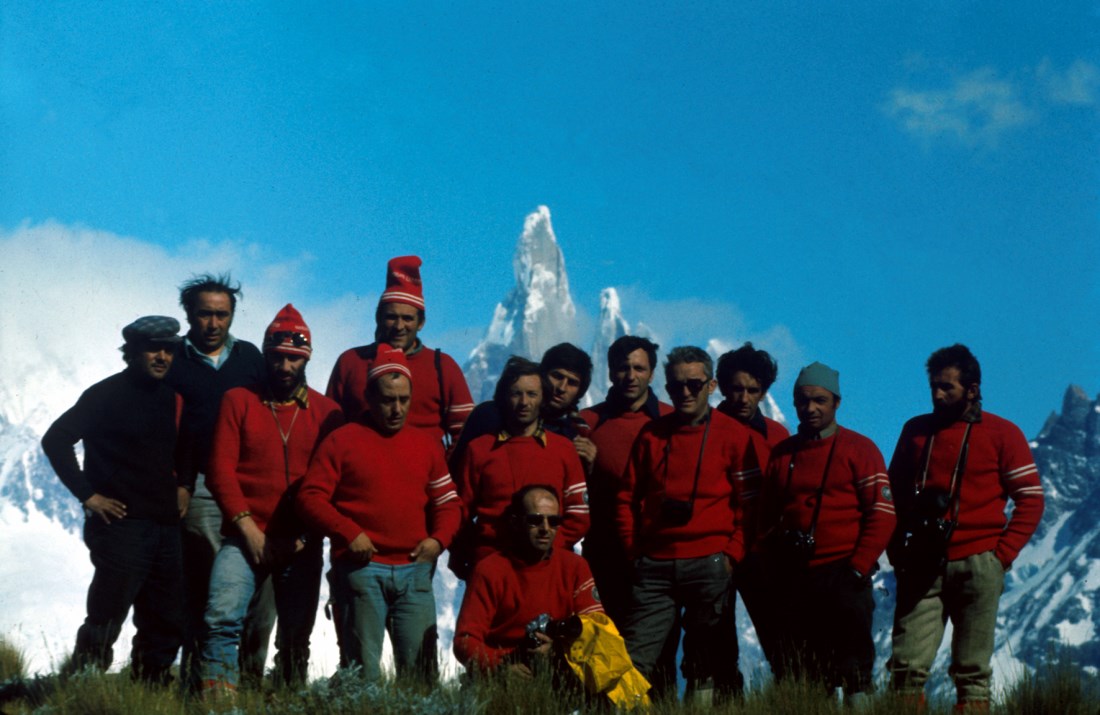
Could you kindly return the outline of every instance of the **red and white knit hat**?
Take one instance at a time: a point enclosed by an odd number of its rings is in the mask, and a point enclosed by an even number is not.
[[[263,352],[274,351],[288,354],[303,355],[307,358],[311,357],[312,350],[310,329],[305,323],[302,317],[292,304],[287,303],[278,313],[265,332],[263,343]]]
[[[379,300],[379,304],[394,302],[410,305],[420,310],[425,309],[420,271],[421,259],[416,256],[403,256],[394,258],[388,262],[386,280],[386,288]]]
[[[386,374],[393,373],[405,375],[411,383],[412,375],[406,356],[402,350],[383,343],[378,345],[376,356],[369,366],[367,376],[368,384]]]

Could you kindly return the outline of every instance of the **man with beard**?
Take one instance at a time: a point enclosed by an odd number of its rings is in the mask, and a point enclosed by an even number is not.
[[[310,538],[294,513],[293,498],[319,441],[344,421],[337,404],[306,385],[305,367],[312,353],[311,333],[298,311],[288,303],[266,329],[262,348],[267,372],[264,381],[227,391],[218,415],[209,465],[208,485],[222,513],[224,541],[214,563],[205,615],[206,631],[202,653],[202,683],[204,692],[214,689],[236,690],[239,681],[238,654],[243,622],[248,605],[258,587],[268,580],[273,584],[278,621],[276,640],[276,680],[283,685],[303,684],[309,659],[309,641],[316,614],[323,558],[321,538]]]
[[[412,374],[404,352],[383,344],[368,371],[366,420],[346,425],[332,434],[320,447],[298,497],[298,510],[311,526],[332,539],[332,581],[342,664],[360,666],[369,682],[380,680],[384,633],[389,632],[398,677],[435,678],[437,626],[432,581],[438,556],[448,547],[461,522],[461,503],[446,467],[442,445],[427,431],[406,425],[413,393]]]
[[[222,543],[221,513],[206,485],[209,458],[214,428],[222,398],[228,389],[256,383],[264,378],[264,361],[256,346],[230,333],[241,288],[227,275],[202,274],[181,285],[179,302],[185,311],[190,328],[177,350],[166,380],[183,398],[177,461],[181,479],[191,494],[182,525],[182,542],[188,631],[185,637],[181,669],[187,688],[199,687],[199,659],[211,568]],[[249,680],[259,682],[263,675],[270,636],[275,620],[274,598],[269,583],[257,591],[249,607],[242,636],[241,667]]]
[[[587,533],[589,521],[585,475],[574,446],[568,439],[545,429],[540,411],[544,397],[548,391],[537,364],[514,355],[505,365],[495,391],[494,402],[503,419],[502,428],[497,432],[480,436],[470,442],[462,457],[460,468],[459,491],[466,509],[466,518],[472,523],[471,536],[463,554],[452,551],[453,569],[465,576],[464,569],[500,548],[504,513],[512,494],[525,484],[549,484],[559,490],[564,506],[564,519],[557,533],[559,546],[570,549]]]
[[[42,439],[42,449],[62,482],[83,505],[85,513],[84,537],[95,571],[87,596],[87,616],[78,633],[68,672],[90,666],[106,672],[113,660],[113,646],[132,605],[137,632],[133,641],[131,666],[134,677],[152,683],[166,683],[184,633],[179,519],[186,506],[188,493],[177,481],[172,460],[177,438],[178,399],[165,381],[178,341],[179,322],[172,317],[146,316],[123,328],[125,369],[87,389],[76,403],[53,423]],[[73,446],[82,440],[84,448],[83,470],[78,462]]]
[[[893,653],[888,665],[894,688],[915,701],[923,702],[925,685],[948,620],[953,623],[951,675],[957,689],[957,709],[988,712],[996,614],[1006,572],[1038,526],[1044,507],[1043,489],[1028,443],[1019,427],[982,409],[980,364],[966,346],[956,344],[933,352],[926,364],[934,412],[910,419],[902,430],[888,472],[897,499],[899,526],[889,552],[897,573],[897,602],[893,633]],[[1006,520],[1005,511],[1009,497],[1014,502],[1011,517]]]
[[[882,455],[869,438],[837,424],[836,414],[841,402],[838,372],[817,361],[801,370],[794,385],[794,404],[799,420],[798,432],[774,447],[764,478],[759,509],[764,561],[771,570],[768,587],[780,616],[773,625],[777,631],[770,664],[777,678],[806,677],[821,684],[829,694],[842,686],[846,702],[864,700],[872,687],[874,648],[871,629],[874,606],[870,580],[895,525],[895,513]]]

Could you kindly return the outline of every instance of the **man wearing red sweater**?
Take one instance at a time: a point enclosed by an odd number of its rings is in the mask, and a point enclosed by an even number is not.
[[[338,405],[306,385],[305,368],[312,352],[311,333],[298,311],[288,303],[266,329],[263,343],[266,377],[261,383],[230,389],[223,398],[214,431],[207,484],[222,512],[224,541],[214,562],[205,617],[207,633],[202,650],[203,689],[236,689],[239,680],[238,651],[246,609],[257,587],[270,578],[273,584],[278,618],[276,676],[283,683],[304,683],[309,655],[309,641],[317,608],[322,562],[322,540],[309,537],[294,513],[293,494],[320,439],[344,422]]]
[[[544,613],[556,621],[575,615],[604,612],[586,561],[570,551],[554,548],[555,536],[562,520],[556,489],[548,485],[524,486],[512,496],[505,518],[508,541],[505,551],[491,554],[477,564],[470,577],[456,624],[454,651],[457,658],[469,671],[476,673],[506,667],[520,677],[531,678],[535,663],[548,660],[553,652],[554,641],[544,632],[533,632],[528,639],[528,624]]]
[[[1018,427],[1004,419],[982,410],[980,364],[967,347],[958,344],[935,351],[926,363],[934,412],[913,418],[904,426],[890,465],[889,476],[898,501],[899,527],[889,553],[897,574],[897,599],[893,635],[893,652],[889,665],[894,689],[920,701],[948,619],[953,623],[951,675],[956,685],[958,710],[988,711],[997,607],[1006,572],[1039,524],[1045,502],[1038,472],[1026,439]],[[1006,522],[1005,511],[1009,497],[1015,506]]]
[[[460,368],[453,358],[439,350],[426,348],[418,337],[425,324],[425,304],[420,273],[421,259],[415,256],[404,256],[391,259],[387,266],[386,288],[380,298],[376,313],[375,341],[371,344],[349,349],[339,356],[330,377],[326,394],[340,404],[348,421],[359,420],[368,405],[365,395],[368,383],[367,370],[383,345],[404,351],[416,388],[409,410],[408,422],[410,426],[429,431],[435,439],[450,441],[457,437],[474,406],[467,384]]]
[[[298,495],[298,511],[309,525],[332,539],[332,581],[342,664],[361,666],[366,678],[374,682],[381,678],[380,661],[385,630],[389,629],[398,674],[430,678],[436,673],[436,613],[432,583],[437,557],[450,544],[461,523],[461,504],[446,466],[442,445],[430,432],[407,425],[415,378],[403,351],[383,345],[367,371],[367,420],[348,424],[332,433],[320,446]]]
[[[725,398],[716,409],[749,427],[756,462],[762,470],[767,465],[773,447],[790,435],[785,426],[763,414],[760,404],[777,378],[779,366],[768,352],[754,348],[750,341],[739,348],[721,355],[717,363],[717,385]],[[766,656],[772,654],[775,629],[774,620],[784,617],[773,609],[774,601],[769,594],[759,554],[759,543],[753,543],[755,524],[745,524],[750,551],[738,570],[736,586],[755,628],[759,642]],[[754,504],[759,496],[761,471],[746,472],[742,490],[743,510],[749,517],[757,514]],[[735,612],[735,591],[731,591],[726,613],[732,616]],[[731,637],[736,637],[735,625],[732,621],[724,625]]]
[[[798,433],[773,448],[763,483],[759,516],[764,560],[773,569],[769,595],[783,617],[774,623],[778,631],[770,665],[778,678],[804,676],[823,684],[829,693],[842,686],[846,699],[863,700],[872,686],[874,647],[871,630],[874,605],[870,578],[895,526],[895,513],[883,458],[871,440],[836,423],[836,413],[841,401],[838,372],[817,361],[801,370],[794,386],[794,405],[799,418]]]
[[[667,391],[676,411],[643,425],[628,459],[617,497],[617,528],[628,558],[634,559],[634,574],[630,605],[622,631],[635,667],[648,678],[652,675],[660,653],[681,614],[685,634],[683,668],[690,698],[703,704],[712,700],[716,683],[722,689],[737,686],[719,674],[721,663],[737,660],[737,646],[721,633],[719,626],[734,567],[745,554],[737,476],[745,470],[750,437],[746,428],[727,416],[710,409],[708,401],[715,388],[712,358],[698,347],[679,347],[670,351],[665,367]]]
[[[539,365],[523,358],[513,356],[505,365],[495,391],[494,401],[503,418],[504,428],[499,433],[482,435],[471,441],[461,459],[459,485],[467,519],[472,521],[472,536],[464,554],[451,553],[452,560],[464,559],[470,566],[502,547],[499,539],[503,515],[513,493],[527,484],[549,484],[560,492],[564,506],[564,518],[560,529],[556,531],[559,546],[569,550],[586,534],[589,522],[585,474],[573,442],[544,428],[540,416],[541,403],[546,393]]]

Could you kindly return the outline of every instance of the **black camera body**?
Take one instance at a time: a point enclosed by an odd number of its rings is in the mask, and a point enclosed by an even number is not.
[[[693,514],[693,502],[685,500],[666,499],[662,501],[660,515],[662,524],[672,526],[683,526],[689,523]]]
[[[947,548],[958,522],[944,517],[950,505],[951,497],[947,491],[940,489],[927,489],[916,494],[912,517],[906,527],[902,547],[903,560],[909,565],[940,566],[946,561]]]
[[[557,644],[569,645],[581,635],[583,626],[578,616],[574,615],[564,619],[553,619],[546,613],[542,613],[527,624],[525,630],[526,648],[533,649],[540,647],[542,643],[536,635],[540,633],[549,637]]]
[[[778,557],[789,566],[806,566],[813,557],[816,549],[816,541],[812,533],[805,532],[799,529],[788,529],[778,533],[775,543],[775,550]]]

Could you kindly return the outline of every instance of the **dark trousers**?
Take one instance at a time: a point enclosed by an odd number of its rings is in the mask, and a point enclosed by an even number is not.
[[[658,560],[642,557],[635,561],[631,603],[622,634],[635,667],[648,678],[654,674],[659,659],[669,637],[682,625],[684,632],[684,655],[682,670],[690,689],[712,685],[722,685],[722,664],[737,663],[738,657],[737,641],[725,638],[720,627],[723,609],[732,580],[726,570],[724,555],[720,553],[699,558]]]
[[[776,618],[774,658],[771,664],[777,678],[803,677],[822,683],[829,691],[842,686],[847,695],[870,690],[875,651],[872,635],[873,598],[869,579],[857,578],[845,559],[819,566],[774,570],[769,583],[774,601],[781,609],[782,619]]]
[[[95,571],[87,596],[87,618],[78,631],[71,667],[75,670],[90,665],[103,669],[108,668],[113,660],[113,647],[131,607],[137,632],[133,639],[131,656],[134,675],[145,680],[164,682],[182,642],[184,627],[183,588],[179,531],[177,525],[164,525],[142,519],[121,519],[106,525],[98,516],[91,516],[85,521],[84,536]]]

